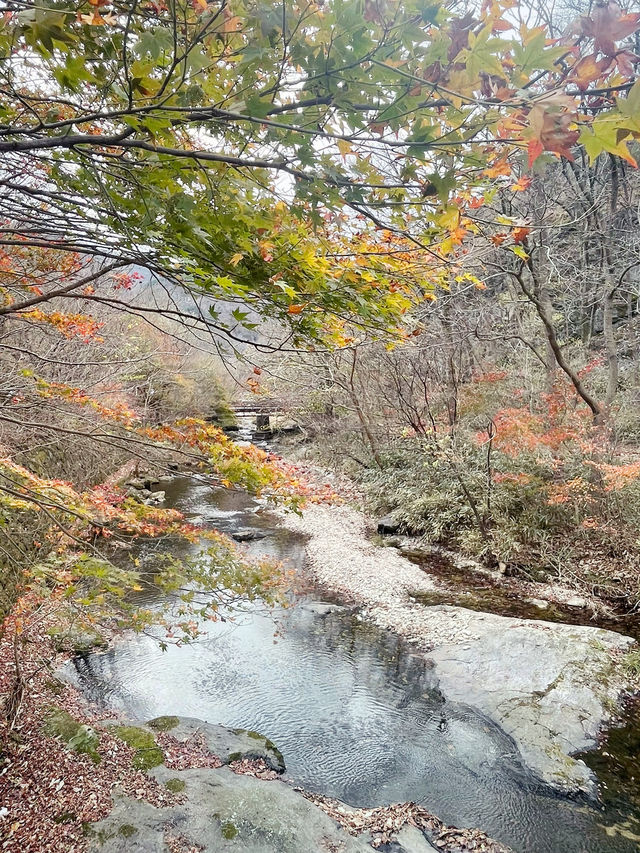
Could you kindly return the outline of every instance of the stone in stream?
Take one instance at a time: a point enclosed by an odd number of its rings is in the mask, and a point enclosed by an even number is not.
[[[255,528],[239,528],[231,533],[231,537],[238,542],[244,542],[258,540],[264,538],[268,535],[267,531]]]
[[[141,478],[130,478],[125,481],[124,485],[132,489],[140,490],[145,489],[145,480]]]
[[[593,775],[584,762],[571,758],[573,754],[593,747],[605,721],[618,700],[620,685],[615,675],[615,659],[633,645],[633,639],[602,629],[533,620],[520,620],[443,605],[429,609],[455,620],[460,628],[470,635],[463,646],[457,642],[444,642],[427,654],[434,663],[439,688],[448,700],[465,703],[481,710],[514,739],[524,763],[543,781],[559,789],[596,794]]]
[[[268,768],[278,773],[283,773],[285,769],[284,759],[273,742],[256,732],[242,729],[231,729],[224,726],[211,724],[195,718],[171,716],[161,716],[146,722],[105,720],[101,722],[102,727],[115,729],[127,727],[153,736],[159,732],[168,732],[173,739],[183,743],[195,738],[203,739],[212,755],[216,756],[225,764],[244,759],[262,759]]]

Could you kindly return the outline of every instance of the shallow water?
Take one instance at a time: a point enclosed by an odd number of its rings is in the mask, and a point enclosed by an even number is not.
[[[459,826],[478,826],[521,853],[631,853],[638,850],[640,823],[623,785],[604,811],[544,792],[521,765],[511,739],[473,708],[445,701],[427,664],[391,636],[366,625],[347,612],[317,613],[313,595],[304,595],[290,608],[271,615],[255,607],[231,622],[212,624],[207,641],[163,652],[150,637],[129,637],[107,652],[76,659],[78,683],[92,699],[143,720],[162,714],[187,715],[226,725],[254,729],[271,738],[284,754],[288,777],[304,787],[363,807],[413,799],[446,821]],[[168,488],[168,499],[191,518],[230,532],[240,527],[258,527],[267,536],[246,546],[254,553],[268,554],[301,567],[305,542],[277,527],[277,519],[245,495],[210,489],[210,485],[179,479]]]

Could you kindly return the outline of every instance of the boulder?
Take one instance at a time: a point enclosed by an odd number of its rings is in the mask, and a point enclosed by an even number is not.
[[[384,535],[397,534],[400,529],[400,525],[391,513],[384,516],[377,521],[377,532]]]
[[[143,482],[143,488],[150,489],[148,490],[153,490],[155,486],[159,485],[162,481],[157,477],[147,477]]]
[[[371,848],[364,840],[352,837],[323,811],[308,801],[302,794],[280,781],[265,781],[246,775],[235,774],[227,767],[216,769],[207,768],[178,771],[158,766],[151,774],[164,786],[176,779],[184,783],[182,802],[166,808],[157,808],[144,801],[116,794],[114,798],[114,808],[107,818],[88,827],[89,851],[105,853],[165,853],[169,848],[166,842],[172,837],[180,840],[184,846],[179,849],[198,849],[206,853],[226,853],[230,851],[248,853],[313,853],[333,850],[342,853],[371,853]]]
[[[269,768],[279,773],[283,773],[285,769],[283,756],[271,740],[254,731],[241,729],[231,729],[221,725],[211,724],[195,718],[169,716],[156,718],[145,723],[135,722],[133,725],[153,731],[168,731],[172,737],[182,742],[186,741],[193,737],[196,733],[205,738],[209,750],[225,764],[244,759],[262,759]]]
[[[439,605],[430,609],[433,619],[439,612],[457,621],[459,629],[469,633],[465,643],[446,642],[427,653],[433,662],[439,688],[448,700],[465,703],[479,709],[512,737],[524,762],[543,782],[563,791],[581,791],[593,797],[597,795],[594,777],[583,761],[572,758],[576,753],[593,748],[604,725],[611,717],[611,709],[616,708],[621,686],[615,674],[616,660],[634,645],[632,638],[594,627],[516,619]]]
[[[140,478],[132,478],[125,481],[124,485],[130,489],[141,490],[145,488],[145,481]]]
[[[258,540],[264,538],[268,535],[268,531],[257,528],[239,528],[231,533],[231,537],[238,542],[244,542]]]

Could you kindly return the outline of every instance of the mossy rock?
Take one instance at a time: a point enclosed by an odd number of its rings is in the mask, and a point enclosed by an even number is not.
[[[69,713],[62,709],[53,707],[45,717],[44,728],[45,734],[53,737],[57,737],[70,749],[76,752],[88,755],[96,765],[102,760],[98,751],[99,743],[99,738],[96,732],[89,726],[76,721]]]
[[[230,821],[225,821],[221,826],[221,832],[224,839],[228,840],[232,840],[238,835],[238,830],[234,823]]]
[[[164,760],[164,754],[161,748],[157,745],[153,734],[142,728],[134,726],[116,726],[111,730],[119,739],[135,750],[132,760],[132,764],[135,769],[148,770],[163,764]]]
[[[183,779],[175,778],[170,778],[165,783],[165,787],[172,793],[179,793],[185,790],[186,784]]]
[[[130,838],[138,832],[137,828],[131,824],[122,824],[118,830],[118,834],[126,838]]]
[[[157,731],[165,732],[175,728],[179,725],[180,721],[177,716],[161,716],[148,721],[147,725]]]
[[[55,650],[61,652],[68,652],[74,654],[83,654],[99,648],[104,648],[109,644],[96,630],[57,625],[51,627],[46,631],[52,639]]]
[[[235,735],[242,736],[256,742],[256,746],[255,753],[252,747],[244,748],[240,751],[235,751],[228,756],[228,763],[246,758],[263,758],[270,767],[277,772],[283,772],[285,768],[284,757],[273,741],[256,731],[237,728],[232,730]]]

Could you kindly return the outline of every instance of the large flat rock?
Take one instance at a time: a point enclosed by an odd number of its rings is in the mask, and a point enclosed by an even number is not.
[[[159,766],[152,773],[162,783],[177,779],[185,783],[183,802],[170,808],[159,809],[143,801],[121,796],[115,796],[113,810],[107,818],[93,825],[89,850],[105,853],[168,853],[170,839],[180,839],[184,849],[191,847],[210,853],[241,850],[246,853],[370,853],[372,848],[363,840],[349,835],[324,812],[283,782],[259,780],[250,776],[235,774],[228,768],[176,771]]]
[[[168,733],[171,739],[187,744],[197,736],[216,757],[232,766],[211,766],[179,770],[161,763],[147,767],[145,771],[175,796],[175,803],[159,808],[147,801],[113,791],[113,809],[106,818],[86,827],[88,850],[92,853],[221,853],[238,850],[253,853],[370,853],[377,833],[384,832],[389,842],[385,848],[392,853],[426,853],[435,849],[446,851],[460,850],[456,839],[449,841],[452,831],[457,838],[468,838],[469,850],[481,849],[493,853],[511,853],[506,847],[492,840],[478,830],[457,830],[444,824],[431,814],[412,803],[398,804],[387,809],[355,809],[338,801],[307,795],[273,773],[262,779],[255,776],[256,768],[244,765],[246,772],[238,772],[237,758],[260,758],[263,764],[280,769],[284,766],[276,746],[259,734],[212,724],[193,718],[166,716],[146,722],[110,719],[96,725],[119,731],[129,743],[133,734],[154,735]],[[435,848],[429,841],[426,833],[446,839]]]
[[[532,620],[518,620],[465,610],[464,619],[472,636],[463,643],[444,643],[427,653],[435,664],[439,687],[447,698],[474,706],[491,718],[514,739],[526,765],[541,779],[557,788],[593,792],[593,775],[583,762],[571,758],[573,754],[594,746],[598,734],[619,697],[620,686],[615,676],[615,656],[629,647],[634,641],[612,632],[586,626],[576,626]],[[432,610],[458,611],[462,608],[437,607]]]

